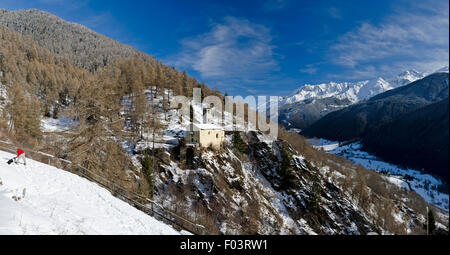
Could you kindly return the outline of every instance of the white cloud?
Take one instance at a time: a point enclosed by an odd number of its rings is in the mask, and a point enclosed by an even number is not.
[[[274,57],[272,38],[269,28],[262,25],[253,23],[247,20],[233,17],[225,17],[223,24],[214,24],[208,32],[195,37],[185,39],[181,41],[182,47],[182,51],[168,61],[179,68],[190,68],[198,72],[203,78],[210,79],[224,79],[241,81],[250,80],[257,77],[278,69],[278,64]]]
[[[376,76],[381,76],[376,73],[380,73],[379,72],[375,66],[368,64],[369,65],[364,65],[356,69],[354,69],[349,73],[333,73],[327,74],[327,78],[335,80],[336,79],[345,81],[354,80],[359,80],[368,78],[372,78]],[[392,66],[389,66],[389,70],[386,70],[387,65],[380,67],[380,71],[382,69],[387,72],[392,68]],[[409,69],[411,68],[406,68],[402,69],[398,69],[400,70],[404,70]]]
[[[303,68],[299,69],[299,71],[303,73],[307,73],[313,75],[311,74],[316,74],[318,70],[319,69],[312,64],[309,64],[307,65]]]
[[[367,22],[362,23],[358,28],[341,36],[336,44],[332,45],[330,57],[333,63],[346,67],[353,68],[361,68],[365,65],[375,65],[375,69],[372,73],[382,72],[382,68],[375,63],[379,62],[383,62],[383,66],[390,65],[391,69],[402,68],[416,68],[424,71],[428,71],[443,65],[448,65],[449,29],[449,11],[448,2],[446,1],[439,4],[435,1],[432,9],[430,6],[414,6],[408,10],[405,8],[386,18],[384,21],[377,25]]]
[[[341,19],[342,17],[341,12],[338,8],[334,7],[331,7],[327,10],[329,14],[332,18],[338,19]]]

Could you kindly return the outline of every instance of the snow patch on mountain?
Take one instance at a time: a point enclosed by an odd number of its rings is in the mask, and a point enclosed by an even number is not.
[[[78,121],[71,119],[73,118],[68,117],[50,118],[45,118],[45,117],[41,119],[41,130],[44,132],[62,132],[70,130],[76,128],[76,127],[79,123]]]

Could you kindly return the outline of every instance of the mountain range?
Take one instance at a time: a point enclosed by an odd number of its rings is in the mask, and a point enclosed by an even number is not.
[[[322,117],[329,113],[343,108],[350,105],[370,98],[381,93],[407,84],[419,79],[423,78],[426,74],[413,70],[407,70],[394,77],[388,78],[379,77],[375,79],[352,82],[332,82],[313,85],[306,84],[299,88],[290,96],[284,97],[280,99],[280,121],[285,127],[289,128],[304,129]]]
[[[366,80],[354,82],[331,82],[314,85],[306,84],[295,91],[292,96],[289,96],[284,99],[284,104],[290,104],[298,102],[302,102],[309,99],[319,99],[333,97],[340,99],[348,99],[350,102],[355,103],[359,101],[364,100],[388,90],[402,86],[424,77],[424,74],[414,70],[407,70],[392,78],[388,79],[380,77],[370,80]]]
[[[330,113],[314,123],[301,132],[304,136],[319,137],[332,140],[344,141],[361,139],[365,149],[393,162],[408,166],[412,166],[426,169],[445,178],[448,178],[448,138],[448,111],[449,79],[449,73],[444,71],[434,73],[407,85],[381,93],[369,99]]]

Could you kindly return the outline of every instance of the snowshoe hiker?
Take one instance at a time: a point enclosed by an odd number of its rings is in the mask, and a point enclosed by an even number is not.
[[[17,149],[17,155],[14,159],[14,161],[17,165],[20,159],[23,161],[24,165],[26,165],[26,163],[25,152],[21,149]]]

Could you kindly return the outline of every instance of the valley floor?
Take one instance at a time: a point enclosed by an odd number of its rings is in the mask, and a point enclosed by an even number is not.
[[[431,203],[448,212],[449,210],[449,195],[438,191],[436,189],[438,185],[443,184],[440,179],[429,174],[424,173],[418,170],[410,169],[404,169],[396,165],[385,162],[378,158],[366,152],[361,150],[361,144],[357,142],[339,146],[339,142],[322,139],[309,139],[308,141],[312,144],[314,148],[323,150],[336,155],[342,156],[354,163],[361,165],[366,168],[374,171],[390,174],[385,176],[388,180],[397,185],[414,191],[424,198],[429,203]]]

